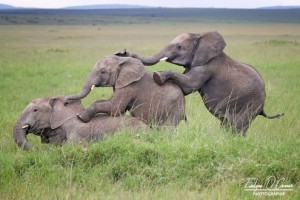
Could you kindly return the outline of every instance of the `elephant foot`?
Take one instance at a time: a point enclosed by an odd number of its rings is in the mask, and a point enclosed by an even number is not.
[[[82,122],[87,123],[91,120],[92,117],[87,114],[84,112],[80,114],[77,114],[77,116]]]
[[[163,85],[166,81],[166,79],[167,81],[166,76],[162,75],[164,74],[159,72],[154,72],[153,74],[153,78],[155,82],[159,85]]]

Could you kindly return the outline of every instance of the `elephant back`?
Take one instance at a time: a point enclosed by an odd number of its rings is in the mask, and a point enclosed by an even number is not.
[[[152,72],[146,72],[145,74],[139,82],[135,83],[136,90],[138,93],[136,96],[135,102],[133,106],[131,106],[132,110],[132,115],[140,118],[144,120],[147,124],[164,125],[171,125],[175,126],[178,125],[179,121],[185,119],[185,104],[184,95],[181,89],[175,84],[171,83],[167,83],[161,86],[155,83]]]

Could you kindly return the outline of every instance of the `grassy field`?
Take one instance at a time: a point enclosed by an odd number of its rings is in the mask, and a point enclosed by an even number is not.
[[[84,25],[27,25],[0,25],[0,114],[0,199],[224,199],[300,199],[300,120],[299,115],[300,83],[300,23],[290,23],[251,21],[237,21],[233,23],[213,21],[207,22],[192,20],[152,20],[141,18],[130,18],[137,23],[118,23],[125,19],[116,17],[117,21]],[[144,55],[151,55],[179,34],[183,32],[203,32],[217,29],[224,37],[227,44],[225,52],[233,58],[255,66],[265,79],[267,96],[265,110],[270,114],[285,112],[285,116],[278,120],[269,120],[258,116],[245,137],[236,136],[219,128],[219,121],[205,109],[198,93],[186,96],[187,123],[182,122],[176,129],[160,129],[147,132],[133,133],[125,130],[100,142],[87,144],[60,146],[42,145],[36,136],[28,135],[28,139],[37,149],[31,152],[22,151],[14,143],[12,136],[12,128],[25,106],[33,99],[38,97],[77,93],[95,62],[106,55],[110,55],[122,48]],[[257,178],[257,185],[275,188],[272,184],[275,179],[282,185],[292,185],[292,191],[285,192],[284,196],[256,196],[251,192],[244,190],[249,178]],[[85,107],[97,99],[108,99],[112,93],[111,88],[98,88],[83,100]],[[155,66],[146,68],[151,71],[169,69],[183,71],[180,67],[164,63],[160,63]],[[11,17],[11,15],[1,15],[2,20]],[[16,15],[17,22],[24,20]]]

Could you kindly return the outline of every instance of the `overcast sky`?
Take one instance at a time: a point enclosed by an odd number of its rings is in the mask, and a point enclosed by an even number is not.
[[[125,4],[140,5],[160,7],[199,7],[206,8],[210,7],[219,8],[254,8],[268,6],[278,6],[278,5],[282,6],[291,5],[300,5],[300,0],[0,0],[0,4],[7,4],[12,5],[18,7],[25,7],[48,8],[60,8],[70,6],[85,5],[108,4]]]

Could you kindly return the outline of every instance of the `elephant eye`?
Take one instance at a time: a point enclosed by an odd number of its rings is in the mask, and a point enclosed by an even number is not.
[[[101,74],[105,74],[105,70],[101,70],[100,73]]]
[[[37,112],[38,110],[39,109],[35,108],[34,107],[33,112]]]
[[[177,50],[181,50],[182,48],[183,47],[179,44],[176,45]]]

